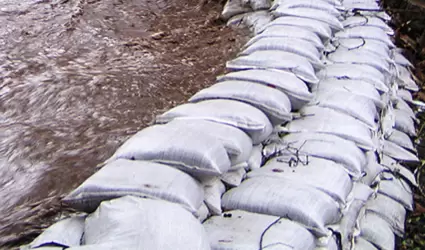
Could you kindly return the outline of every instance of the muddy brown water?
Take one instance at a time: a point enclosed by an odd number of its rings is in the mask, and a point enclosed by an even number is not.
[[[213,83],[215,77],[224,71],[224,62],[233,57],[246,39],[248,34],[231,30],[217,19],[222,4],[212,0],[203,5],[195,0],[41,0],[0,0],[0,249],[10,249],[31,239],[52,222],[62,210],[60,198],[77,186],[95,171],[96,165],[107,159],[122,142],[137,131],[149,124],[156,115],[182,102],[197,91]]]

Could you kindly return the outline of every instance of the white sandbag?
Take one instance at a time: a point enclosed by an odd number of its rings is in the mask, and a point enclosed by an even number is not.
[[[249,12],[253,11],[252,10],[248,3],[244,0],[228,0],[224,6],[222,11],[221,13],[221,17],[223,20],[227,20],[236,15],[245,13]]]
[[[248,212],[239,210],[233,210],[227,212],[221,216],[213,216],[203,223],[205,229],[209,237],[210,244],[212,249],[221,250],[237,250],[241,249],[248,250],[269,249],[300,249],[310,250],[314,249],[314,236],[306,229],[302,226],[289,220],[279,217]]]
[[[99,205],[102,201],[124,196],[131,195],[141,197],[147,197],[155,199],[162,199],[179,204],[194,214],[199,208],[204,198],[203,188],[198,182],[189,175],[179,170],[166,165],[145,161],[134,161],[123,159],[118,159],[107,164],[97,172],[90,177],[77,188],[64,198],[64,202],[77,209],[88,212],[93,212]]]
[[[405,101],[399,97],[397,97],[396,106],[395,104],[395,109],[400,110],[404,112],[414,120],[416,120],[416,116],[414,111],[413,110],[406,101]]]
[[[250,39],[244,46],[249,46],[256,42],[264,38],[275,37],[280,37],[295,38],[302,39],[309,42],[316,47],[320,51],[324,49],[323,43],[318,35],[312,31],[305,29],[300,29],[299,27],[287,25],[278,25],[280,26],[274,25],[276,26],[270,26],[265,29],[259,34]]]
[[[344,1],[343,6],[348,10],[353,11],[357,9],[359,9],[363,11],[377,11],[382,10],[376,1],[370,1],[352,2],[348,2]]]
[[[383,177],[380,183],[379,182],[379,187],[378,192],[388,196],[394,200],[402,204],[408,211],[413,211],[413,193],[411,188],[407,182],[404,179],[395,177],[395,176],[389,173],[382,173]]]
[[[262,149],[263,151],[263,145],[261,144],[257,145],[255,145],[252,150],[251,155],[248,161],[248,171],[260,168],[262,164],[263,160]]]
[[[242,26],[248,28],[252,33],[256,34],[262,31],[266,25],[272,21],[273,20],[273,16],[271,15],[269,11],[253,11],[255,12],[250,12],[242,14],[236,15],[229,19],[227,23],[227,26]]]
[[[290,8],[288,9],[297,8],[307,8],[319,10],[326,12],[336,17],[342,16],[341,15],[340,9],[341,10],[345,9],[340,6],[336,6],[331,4],[324,1],[299,0],[295,2],[293,1],[281,0],[277,0],[273,2],[273,4],[270,10],[274,10],[278,8]]]
[[[411,152],[398,145],[393,142],[386,140],[382,140],[382,150],[383,154],[398,160],[403,161],[419,162],[419,160],[417,156]]]
[[[402,54],[402,50],[394,50],[393,55],[395,63],[404,67],[413,67],[412,63]]]
[[[223,195],[222,202],[224,210],[233,210],[238,209],[256,213],[272,215],[287,218],[305,225],[314,231],[317,236],[325,236],[328,232],[325,225],[337,222],[340,218],[341,214],[337,202],[325,193],[308,186],[304,186],[294,182],[285,179],[266,177],[259,177],[246,180],[238,187],[230,190]]]
[[[392,158],[385,155],[384,154],[381,158],[381,165],[393,173],[393,175],[402,177],[406,180],[412,185],[416,187],[418,186],[415,175],[408,169],[401,165],[395,160]]]
[[[230,168],[231,164],[225,148],[219,140],[206,132],[201,132],[194,130],[188,130],[181,126],[175,125],[156,125],[143,129],[122,144],[114,154],[108,161],[122,158],[126,159],[155,161],[164,164],[171,165],[191,174],[202,175],[219,175],[225,172]]]
[[[366,51],[356,51],[340,48],[331,53],[327,54],[327,59],[334,63],[355,64],[368,65],[378,70],[383,73],[389,73],[390,69],[389,70],[390,66],[389,62],[382,58],[378,57],[374,54],[370,52]]]
[[[253,170],[247,174],[247,178],[268,177],[280,178],[293,181],[303,185],[308,185],[324,192],[329,195],[335,200],[342,204],[346,204],[346,199],[352,188],[352,182],[349,175],[341,165],[328,160],[314,157],[309,157],[299,162],[294,161],[295,157],[294,155],[288,155],[271,159],[261,168]]]
[[[354,245],[352,249],[349,250],[379,250],[373,244],[361,237],[356,237],[354,241]]]
[[[172,126],[180,126],[184,129],[195,131],[193,130],[202,132],[207,133],[215,137],[221,141],[229,156],[232,166],[246,162],[248,159],[252,150],[252,140],[246,133],[239,129],[235,127],[224,124],[206,120],[199,119],[181,118],[177,118],[168,123],[168,124]]]
[[[246,172],[244,168],[239,168],[227,172],[221,175],[220,178],[222,181],[231,187],[234,187],[239,186],[242,181],[242,180],[244,177]]]
[[[357,51],[367,51],[379,56],[387,60],[390,58],[390,49],[385,43],[378,40],[359,38],[338,38],[340,39],[334,41],[333,44],[335,44],[338,48],[342,48]]]
[[[190,102],[196,102],[214,99],[229,99],[248,103],[264,112],[269,118],[272,124],[276,125],[292,119],[291,110],[291,104],[287,95],[279,90],[269,87],[268,86],[247,81],[231,80],[220,82],[208,88],[201,90],[189,99]]]
[[[180,117],[187,117],[207,120],[229,125],[239,128],[249,134],[254,144],[260,143],[270,135],[272,131],[272,126],[269,120],[265,114],[256,108],[248,104],[231,100],[210,100],[192,104],[194,103],[189,103],[178,106],[157,117],[156,120],[159,123],[164,123]]]
[[[316,9],[308,8],[304,7],[292,8],[287,8],[279,6],[274,10],[272,12],[276,17],[287,16],[292,16],[297,17],[308,18],[326,23],[328,25],[335,31],[343,30],[343,26],[341,22],[334,16],[328,12]]]
[[[396,129],[407,134],[411,136],[417,136],[416,131],[413,119],[411,117],[409,114],[402,110],[394,109],[393,111],[395,115],[395,129]]]
[[[396,65],[397,73],[397,84],[402,87],[403,87],[408,90],[415,91],[419,91],[419,88],[415,81],[412,79],[412,75],[413,75],[407,68],[400,65]]]
[[[317,77],[320,79],[333,78],[339,79],[356,80],[361,80],[367,82],[371,84],[378,90],[382,92],[386,92],[390,89],[385,85],[385,76],[378,70],[372,67],[365,65],[341,64],[333,64],[329,65],[317,73]]]
[[[395,250],[395,237],[389,224],[377,214],[369,212],[368,211],[362,219],[361,218],[360,225],[361,237],[368,241],[372,243],[380,249],[385,250]]]
[[[407,90],[405,89],[398,89],[397,92],[397,96],[403,100],[407,102],[412,104],[413,102],[412,94]]]
[[[375,154],[375,151],[368,151],[366,154],[367,159],[367,163],[364,169],[364,173],[365,175],[360,181],[360,182],[369,186],[379,181],[379,175],[384,171],[384,167],[383,167],[378,163],[377,158]]]
[[[251,69],[242,71],[231,72],[221,76],[217,77],[218,82],[233,80],[249,81],[273,87],[286,93],[290,100],[292,108],[296,110],[300,108],[310,101],[313,97],[305,83],[292,73],[284,71],[266,70]]]
[[[143,199],[130,196],[126,196],[121,198],[102,202],[99,208],[93,213],[87,217],[85,227],[85,244],[89,245],[94,244],[120,244],[120,249],[206,249],[210,249],[208,238],[203,227],[200,223],[191,213],[184,209],[179,205],[165,201],[157,200]]]
[[[349,123],[357,124],[360,123],[365,126],[367,126],[370,130],[375,132],[378,128],[377,125],[371,126],[368,125],[360,120],[353,117],[348,114],[339,111],[331,108],[317,106],[315,105],[305,105],[299,112],[301,116],[309,116],[328,117],[332,117],[338,120],[346,120],[348,124]]]
[[[358,232],[357,226],[360,218],[364,212],[362,209],[369,198],[372,195],[373,191],[370,187],[361,183],[355,182],[352,191],[348,197],[349,201],[347,208],[343,212],[343,216],[341,220],[338,225],[331,226],[334,230],[340,234],[341,238],[341,243],[342,249],[352,249],[352,240]]]
[[[310,105],[316,104],[318,106],[323,107],[330,108],[349,115],[365,123],[370,127],[376,126],[375,118],[377,117],[377,112],[375,104],[370,99],[354,94],[340,91],[336,90],[327,89],[325,90],[319,90],[315,92],[316,96]]]
[[[272,26],[281,26],[279,25],[299,27],[313,32],[320,36],[321,38],[325,40],[329,39],[332,35],[332,31],[330,27],[325,23],[317,20],[301,17],[289,16],[285,16],[283,17],[279,17],[274,20],[265,26],[264,29],[268,28]]]
[[[197,212],[194,214],[197,219],[201,222],[205,221],[209,216],[210,214],[210,212],[205,202],[203,202]]]
[[[245,56],[241,56],[227,62],[226,65],[227,68],[232,70],[255,69],[275,69],[288,71],[294,73],[298,77],[303,80],[310,83],[317,83],[318,81],[316,76],[315,71],[311,63],[305,57],[292,53],[281,51],[257,51]]]
[[[388,15],[385,11],[369,10],[357,10],[355,11],[349,11],[345,13],[345,15],[346,17],[351,16],[361,15],[362,16],[371,16],[379,18],[386,22],[392,21],[391,20],[391,16]]]
[[[254,52],[259,51],[283,51],[293,53],[307,58],[314,68],[319,69],[325,67],[321,59],[321,55],[315,46],[309,42],[302,39],[285,37],[269,37],[267,38],[263,38],[245,47],[239,55],[248,55]]]
[[[59,249],[80,246],[83,235],[84,229],[85,215],[79,215],[58,221],[49,227],[28,245],[31,249],[35,248],[39,249],[43,249],[43,247],[62,247]]]
[[[392,228],[394,233],[400,237],[403,237],[405,229],[404,225],[406,217],[406,211],[403,205],[385,195],[379,194],[373,197],[367,202],[365,207],[367,211],[376,213],[388,222]]]
[[[285,129],[288,133],[307,132],[312,132],[330,134],[336,135],[348,140],[355,142],[359,147],[368,150],[373,150],[377,148],[377,143],[374,142],[372,132],[369,127],[362,122],[358,120],[354,119],[348,119],[352,122],[347,121],[344,116],[334,115],[336,116],[323,116],[320,114],[306,114],[303,112],[304,116],[301,117],[286,124]]]
[[[391,134],[388,138],[386,138],[387,140],[392,142],[404,148],[412,151],[415,152],[416,150],[410,138],[407,134],[394,129]]]
[[[386,32],[381,29],[377,27],[367,26],[359,26],[355,27],[347,28],[342,31],[336,33],[335,36],[337,38],[356,38],[371,39],[380,41],[385,43],[388,47],[392,48],[396,47],[395,46],[391,40],[386,33]]]
[[[350,175],[359,179],[363,172],[363,168],[367,162],[365,155],[355,144],[355,143],[330,134],[308,133],[292,133],[294,134],[289,134],[283,137],[281,143],[272,143],[266,146],[264,150],[265,156],[267,157],[278,154],[280,152],[291,152],[300,155],[309,155],[334,161],[343,165]]]
[[[212,215],[217,215],[221,214],[222,210],[221,209],[221,197],[222,195],[225,191],[225,187],[219,177],[211,177],[207,178],[204,178],[200,181],[203,187],[204,193],[204,201],[209,210]]]
[[[377,107],[382,108],[384,104],[381,99],[379,92],[370,84],[364,81],[358,80],[344,80],[334,79],[330,78],[330,79],[321,80],[318,85],[318,89],[321,89],[325,90],[330,89],[336,89],[334,90],[349,92],[361,96],[365,97],[373,101]]]
[[[385,31],[388,35],[392,35],[394,34],[394,30],[386,23],[381,19],[377,17],[369,16],[351,16],[342,22],[344,28],[347,28],[359,26],[368,26],[377,27]]]

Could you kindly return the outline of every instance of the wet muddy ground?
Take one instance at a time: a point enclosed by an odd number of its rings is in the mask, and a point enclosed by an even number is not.
[[[95,171],[96,165],[107,159],[125,139],[150,123],[156,115],[186,100],[197,91],[213,83],[215,77],[224,71],[224,63],[235,55],[247,38],[247,33],[226,28],[218,19],[222,4],[213,0],[204,3],[194,0],[165,0],[161,1],[143,0],[0,0],[0,215],[0,249],[10,249],[31,239],[68,209],[61,206],[60,198],[77,186]]]

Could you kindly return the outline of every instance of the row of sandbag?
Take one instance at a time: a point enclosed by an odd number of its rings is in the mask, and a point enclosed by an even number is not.
[[[260,169],[248,173],[248,180],[244,181],[241,186],[226,193],[223,199],[224,207],[247,210],[252,212],[276,215],[284,214],[288,217],[307,226],[320,237],[327,232],[325,226],[337,222],[342,215],[339,225],[330,226],[340,234],[343,248],[370,249],[394,249],[394,233],[401,237],[404,231],[405,209],[411,210],[413,205],[410,185],[416,185],[413,175],[409,170],[398,164],[396,160],[407,161],[417,161],[409,136],[414,136],[414,114],[410,108],[402,99],[411,100],[411,95],[405,90],[413,90],[417,88],[408,71],[409,63],[394,47],[387,34],[392,35],[392,31],[385,22],[386,14],[376,11],[380,8],[375,1],[365,1],[364,3],[344,1],[344,7],[350,8],[354,5],[363,10],[352,16],[347,17],[341,24],[346,28],[336,34],[337,39],[327,46],[327,59],[331,64],[317,74],[321,80],[315,89],[315,100],[308,106],[301,109],[301,117],[289,123],[283,131],[293,133],[282,138],[275,138],[266,148],[266,156],[272,158]],[[288,47],[300,55],[306,51],[297,51],[297,46],[266,38],[289,37],[287,33],[281,35],[276,31],[268,32],[268,26],[278,26],[284,18],[278,18],[265,26],[264,31],[247,43],[261,44],[265,49],[287,51]],[[326,198],[322,197],[321,210],[313,206],[311,200],[320,196],[311,191],[305,192],[302,197],[298,183],[314,187],[326,193],[344,207],[339,214],[334,203],[326,203]],[[382,128],[377,119],[382,113],[382,119],[388,124],[388,109],[392,112],[392,124],[389,129]],[[251,177],[283,177],[284,181],[292,184],[286,186],[282,180],[277,181],[266,178],[255,181]],[[292,208],[284,207],[273,199],[286,201],[291,198]],[[223,223],[226,219],[218,217],[210,219]],[[319,163],[315,157],[320,158],[327,163]],[[302,203],[306,200],[310,203],[310,208]],[[331,135],[336,135],[353,143],[345,141]],[[345,168],[346,172],[335,170]],[[307,243],[303,238],[298,242]],[[330,216],[324,211],[332,211]],[[219,233],[221,228],[213,228]],[[367,186],[373,185],[375,191]],[[349,176],[356,182],[351,183]],[[333,27],[339,27],[336,21]],[[247,222],[247,228],[253,225]],[[217,244],[226,245],[226,241]],[[302,206],[297,206],[300,199]],[[336,181],[330,183],[329,178]],[[319,212],[312,214],[312,210]]]
[[[326,249],[338,249],[337,240],[327,228],[329,224],[337,223],[341,218],[341,210],[345,206],[348,194],[352,193],[353,185],[343,163],[336,158],[345,158],[339,155],[347,146],[343,139],[335,136],[318,133],[300,134],[293,133],[292,141],[284,144],[276,132],[280,128],[275,126],[275,133],[262,143],[266,145],[263,151],[265,163],[261,168],[250,169],[240,185],[224,193],[221,203],[226,212],[208,219],[204,224],[213,249],[261,249],[268,248],[291,249],[313,249],[322,247]],[[307,8],[287,10],[294,15],[283,14],[285,7],[271,12],[277,18],[255,30],[261,30],[246,44],[239,57],[227,63],[227,68],[243,70],[226,74],[218,80],[254,81],[267,84],[271,87],[283,90],[289,96],[293,111],[301,112],[316,97],[307,90],[315,89],[319,81],[316,73],[324,68],[323,53],[333,33],[342,29],[335,20],[326,13],[318,16],[312,14],[317,10],[311,7],[306,15],[302,12]],[[354,156],[348,156],[348,167],[356,168],[355,158],[361,156],[360,150],[354,145],[347,145],[356,152]],[[322,143],[322,139],[329,136],[342,144],[336,145]],[[311,136],[318,140],[316,144],[301,142],[300,136],[307,138]],[[339,150],[333,159],[329,159],[332,150]],[[340,13],[338,9],[331,6],[335,13]],[[328,7],[325,1],[317,1]],[[315,154],[308,149],[319,151]],[[295,114],[296,120],[300,114]],[[291,140],[289,135],[285,139]],[[325,16],[330,18],[321,19]]]
[[[132,211],[127,205],[127,198],[150,207],[148,200],[125,197],[116,201],[106,202],[107,200],[126,195],[155,198],[178,203],[201,219],[205,217],[208,209],[210,214],[221,214],[220,196],[226,190],[222,180],[230,187],[238,185],[246,169],[257,168],[261,159],[261,146],[251,146],[263,141],[271,132],[272,126],[291,119],[290,110],[298,110],[313,97],[302,79],[311,84],[318,84],[313,70],[321,67],[320,62],[312,58],[305,58],[294,51],[279,47],[282,53],[262,53],[263,49],[256,42],[262,40],[257,37],[247,44],[247,48],[240,57],[228,63],[229,69],[251,69],[227,74],[218,79],[219,83],[210,88],[195,95],[191,100],[194,104],[187,104],[176,107],[158,118],[159,123],[169,123],[165,125],[156,125],[141,131],[122,146],[105,166],[67,197],[67,202],[79,209],[89,212],[94,211],[102,201],[105,201],[89,218],[97,218],[97,222],[102,224],[92,224],[93,219],[88,219],[85,224],[85,229],[100,227],[112,230],[108,223],[116,225],[112,234],[101,232],[96,240],[87,240],[88,235],[83,237],[84,248],[95,247],[100,243],[115,246],[126,243],[129,248],[145,248],[146,242],[128,240],[135,236],[125,233],[117,235],[121,237],[110,237],[132,224],[132,220],[117,213],[117,219],[111,222],[109,210]],[[310,36],[297,38],[307,41],[319,38],[323,45],[315,45],[319,52],[324,47],[323,42],[328,39],[319,33],[325,25],[320,21],[311,21],[307,18],[301,18],[300,26],[305,27]],[[293,225],[294,230],[286,230],[289,234],[287,238],[279,238],[278,242],[294,246],[300,242],[308,245],[309,240],[289,241],[292,232],[303,231],[307,238],[314,239],[310,232],[298,224],[279,217],[268,216],[269,219],[278,220],[275,224]],[[213,248],[220,248],[216,243],[231,245],[235,250],[239,246],[237,241],[215,240],[214,235],[222,236],[227,233],[222,224],[219,228],[206,226]],[[284,17],[270,26],[279,37],[288,37],[286,30],[278,29],[290,26],[281,23]],[[254,226],[250,221],[252,216],[265,220],[262,214],[249,214],[248,224],[237,224],[248,229]],[[311,225],[313,230],[325,232],[323,223],[315,219]],[[32,246],[42,245],[52,239],[44,234]],[[269,244],[258,233],[251,243],[256,246],[260,243]],[[182,241],[167,237],[171,247],[178,249]],[[205,225],[216,219],[225,218],[233,218],[231,213],[227,213],[220,217],[213,217]],[[149,243],[165,248],[159,238]],[[149,215],[142,219],[155,218],[155,210],[150,210]],[[154,228],[144,227],[144,233],[151,235]],[[305,187],[305,192],[315,194],[314,190]],[[256,232],[263,232],[265,228],[259,225]],[[139,234],[137,222],[132,230]],[[334,216],[332,208],[325,216]],[[274,33],[265,28],[263,35],[269,33]],[[242,231],[240,241],[247,236]],[[149,225],[149,221],[144,221],[139,223]],[[116,227],[118,219],[122,225]],[[203,236],[195,233],[194,238]],[[205,244],[204,240],[194,243]],[[278,184],[277,189],[281,188],[283,184]],[[188,245],[184,249],[193,249]],[[282,59],[277,61],[275,55]],[[306,217],[299,216],[302,221]],[[288,186],[295,186],[289,182]],[[236,211],[244,214],[248,212]]]

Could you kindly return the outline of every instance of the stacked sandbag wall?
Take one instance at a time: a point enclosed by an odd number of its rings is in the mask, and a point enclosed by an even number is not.
[[[412,187],[416,185],[413,173],[399,163],[418,161],[411,138],[415,136],[415,114],[410,107],[414,104],[410,91],[416,91],[417,87],[411,76],[409,63],[391,41],[393,31],[387,24],[389,18],[374,0],[323,0],[239,1],[229,0],[224,7],[223,16],[230,25],[241,24],[249,27],[254,35],[237,57],[226,64],[229,73],[218,77],[216,84],[195,94],[188,103],[180,105],[157,117],[156,124],[140,131],[122,145],[101,169],[68,195],[64,201],[85,214],[58,221],[24,249],[333,249],[394,249],[396,236],[403,237],[406,212],[413,209]]]

